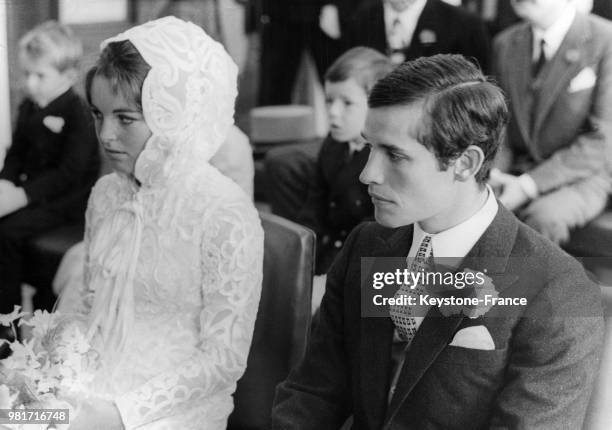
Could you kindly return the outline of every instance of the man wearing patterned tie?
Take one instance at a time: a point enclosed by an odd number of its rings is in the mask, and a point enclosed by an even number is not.
[[[339,429],[350,416],[355,429],[475,429],[580,428],[599,361],[603,329],[599,289],[587,277],[579,263],[519,221],[497,201],[486,183],[491,165],[504,130],[508,112],[502,92],[462,55],[438,55],[404,63],[376,84],[368,100],[370,108],[363,133],[372,150],[360,179],[367,184],[375,209],[376,223],[363,223],[353,231],[329,273],[319,319],[302,362],[277,389],[271,428],[278,429]],[[412,307],[391,305],[386,315],[374,317],[364,311],[363,289],[372,288],[363,257],[405,259],[411,271],[433,270],[432,258],[452,257],[454,274],[471,269],[488,271],[498,298],[525,298],[527,304],[503,309],[497,304],[476,315],[443,312],[441,306],[427,306],[419,313]],[[419,295],[429,287],[418,285],[406,294]]]
[[[557,243],[567,242],[573,229],[583,226],[600,214],[606,207],[611,190],[612,120],[612,22],[592,15],[585,15],[575,9],[576,0],[511,0],[517,14],[525,20],[503,32],[495,39],[494,60],[495,75],[510,100],[511,118],[507,136],[507,144],[498,162],[501,172],[493,171],[492,185],[501,189],[500,200],[508,209],[515,211],[524,222]]]

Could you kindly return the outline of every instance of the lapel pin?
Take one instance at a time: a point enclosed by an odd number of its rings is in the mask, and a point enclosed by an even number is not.
[[[433,31],[429,29],[423,29],[419,34],[419,39],[421,43],[425,45],[430,44],[436,43],[437,39],[436,33]]]

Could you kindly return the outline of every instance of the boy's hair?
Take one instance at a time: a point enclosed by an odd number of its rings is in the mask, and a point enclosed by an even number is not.
[[[19,49],[22,54],[35,61],[42,59],[48,60],[52,66],[60,72],[64,72],[70,69],[77,69],[83,53],[81,41],[75,36],[70,28],[55,21],[51,20],[41,24],[26,33],[19,41]]]
[[[373,108],[422,104],[422,116],[418,139],[427,148],[434,153],[440,164],[440,168],[444,169],[471,145],[479,146],[485,154],[485,161],[475,177],[478,183],[486,182],[497,150],[503,138],[508,120],[508,110],[502,89],[487,80],[478,67],[460,55],[439,54],[431,57],[423,57],[400,65],[391,73],[376,83],[369,96],[368,105]]]
[[[386,75],[393,69],[393,65],[387,57],[378,51],[367,47],[356,47],[347,51],[334,61],[334,62],[327,70],[324,77],[325,81],[332,82],[332,83],[345,81],[352,78],[369,94],[376,81]]]
[[[128,40],[109,43],[102,51],[95,65],[86,74],[85,84],[86,98],[91,105],[91,88],[93,80],[95,76],[102,76],[110,81],[111,88],[115,94],[120,93],[125,97],[126,101],[131,102],[142,111],[142,87],[147,74],[151,68],[132,43]]]

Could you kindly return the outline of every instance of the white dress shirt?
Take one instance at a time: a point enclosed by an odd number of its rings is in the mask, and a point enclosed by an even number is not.
[[[401,12],[395,11],[386,1],[384,4],[384,17],[388,46],[393,50],[408,47],[411,43],[412,37],[417,25],[418,20],[426,4],[427,0],[416,0]],[[394,29],[394,22],[399,19],[399,28]]]
[[[563,41],[573,22],[576,15],[576,8],[569,2],[563,13],[555,23],[551,25],[548,29],[544,30],[534,27],[532,27],[533,35],[532,60],[536,62],[540,56],[540,45],[542,38],[545,42],[544,49],[545,58],[549,61],[555,55]]]
[[[414,224],[414,231],[411,249],[408,254],[409,259],[415,257],[424,236],[428,234],[432,237],[432,245],[434,258],[454,258],[463,259],[476,243],[491,223],[497,214],[498,206],[495,196],[491,188],[487,185],[488,196],[486,201],[480,209],[468,219],[448,229],[433,235],[423,231],[418,222]],[[457,265],[461,262],[458,260]]]

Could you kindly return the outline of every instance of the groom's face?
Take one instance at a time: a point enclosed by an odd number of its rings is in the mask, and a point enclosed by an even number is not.
[[[418,222],[438,224],[447,217],[452,210],[457,193],[453,163],[443,170],[435,155],[419,141],[420,129],[423,115],[421,102],[405,106],[396,106],[373,108],[368,111],[363,135],[371,149],[368,161],[360,176],[360,181],[367,185],[375,210],[376,221],[382,225],[393,228]]]

